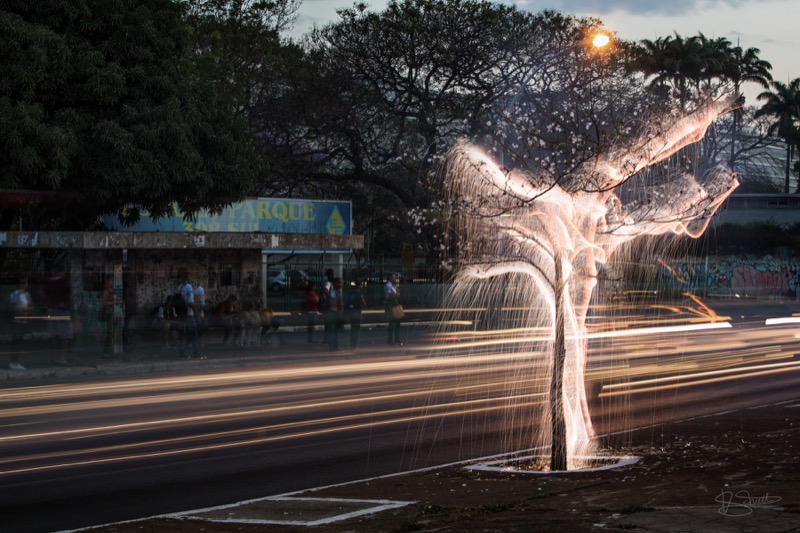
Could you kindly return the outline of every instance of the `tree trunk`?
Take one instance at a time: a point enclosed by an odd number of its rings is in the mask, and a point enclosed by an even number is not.
[[[567,470],[568,464],[567,433],[563,402],[564,392],[564,370],[566,359],[565,321],[563,300],[564,296],[563,271],[560,257],[555,257],[555,278],[554,282],[555,304],[555,337],[553,351],[553,363],[551,375],[550,396],[550,413],[552,433],[551,458],[550,471],[560,471]]]
[[[786,155],[787,153],[786,161],[785,178],[785,182],[784,193],[789,195],[790,187],[790,167],[792,155],[792,146],[787,139],[787,146]]]

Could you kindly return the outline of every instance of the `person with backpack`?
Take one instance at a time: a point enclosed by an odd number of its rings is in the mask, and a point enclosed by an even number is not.
[[[28,286],[28,280],[24,277],[20,277],[18,281],[18,288],[9,295],[9,311],[11,315],[11,343],[9,369],[14,370],[27,370],[19,361],[19,356],[21,345],[28,328],[25,316],[29,314],[32,309],[32,300],[27,290]]]
[[[178,347],[180,358],[189,358],[186,352],[186,344],[190,343],[193,358],[201,358],[198,347],[198,332],[195,317],[194,290],[189,280],[188,271],[185,267],[178,270],[179,283],[172,296],[171,305],[175,315],[178,326]]]

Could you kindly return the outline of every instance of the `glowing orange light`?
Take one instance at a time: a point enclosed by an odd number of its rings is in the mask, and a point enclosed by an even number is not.
[[[601,32],[596,34],[592,37],[591,43],[594,48],[601,49],[605,47],[609,44],[611,40],[609,35],[605,33]]]

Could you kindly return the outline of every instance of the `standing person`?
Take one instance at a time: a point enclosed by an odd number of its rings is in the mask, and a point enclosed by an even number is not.
[[[400,339],[400,323],[402,316],[402,308],[400,305],[400,291],[397,282],[396,274],[392,273],[388,276],[384,289],[385,306],[386,316],[388,323],[387,333],[388,337],[387,344],[401,346],[403,345]],[[399,313],[396,308],[400,308]]]
[[[259,342],[259,346],[264,345],[268,345],[273,334],[278,334],[279,329],[281,324],[280,323],[275,316],[273,310],[268,306],[264,306],[259,310],[261,326],[261,341]],[[279,346],[281,339],[279,335],[277,339]]]
[[[105,337],[102,357],[105,359],[112,358],[114,351],[114,343],[117,326],[117,322],[115,318],[115,308],[116,300],[114,292],[114,279],[112,275],[107,275],[104,280],[104,286],[100,296],[100,303],[101,307],[100,314],[100,319],[105,325]]]
[[[231,346],[232,342],[230,339],[233,328],[233,321],[238,313],[236,308],[237,296],[231,293],[224,301],[218,303],[214,310],[214,320],[223,327],[223,344],[227,346]]]
[[[331,288],[328,292],[327,300],[327,309],[325,313],[325,332],[328,343],[329,351],[339,351],[338,333],[340,322],[341,324],[343,313],[343,301],[342,296],[343,280],[340,278],[335,278]]]
[[[49,318],[48,323],[48,334],[53,343],[55,353],[53,363],[60,366],[71,366],[66,356],[70,349],[73,336],[73,331],[70,313],[71,303],[71,285],[66,265],[59,263],[45,282],[42,291],[47,305]]]
[[[246,304],[244,308],[245,309],[241,316],[243,326],[242,341],[241,343],[242,347],[260,347],[262,327],[260,311],[261,303],[257,301],[255,302]]]
[[[181,268],[178,272],[179,283],[173,295],[172,302],[172,307],[176,312],[179,329],[178,350],[181,358],[188,358],[186,351],[186,344],[190,343],[192,351],[192,356],[196,358],[200,358],[198,347],[197,328],[195,317],[194,291],[190,282],[187,269]]]
[[[203,346],[201,339],[203,335],[207,332],[209,328],[206,317],[206,296],[205,291],[201,284],[198,284],[194,291],[194,297],[196,313],[195,320],[196,320],[198,341],[201,346]]]
[[[18,280],[18,288],[9,295],[9,309],[11,313],[11,344],[9,369],[14,370],[26,370],[24,366],[19,362],[19,356],[22,342],[27,331],[27,321],[24,317],[29,314],[32,309],[32,300],[30,295],[27,290],[28,286],[28,281],[26,277],[20,277]]]
[[[313,343],[313,334],[319,312],[319,297],[316,291],[316,283],[310,280],[307,284],[305,292],[304,309],[306,314],[307,334],[307,343]]]
[[[323,283],[321,292],[319,298],[319,305],[320,311],[323,315],[323,319],[325,324],[323,343],[326,344],[330,344],[330,341],[328,337],[328,329],[327,325],[328,319],[327,317],[330,311],[329,298],[329,293],[333,288],[335,277],[333,269],[330,268],[325,270],[326,279]]]
[[[172,308],[171,303],[172,295],[167,295],[164,302],[159,305],[156,312],[156,325],[159,327],[162,334],[162,340],[163,342],[161,350],[169,350],[170,348],[171,327],[173,323],[174,319],[173,315],[174,311]]]
[[[362,310],[367,305],[361,290],[361,283],[355,283],[352,289],[348,294],[345,301],[345,308],[350,325],[350,348],[355,350],[358,346],[358,340],[362,319]]]

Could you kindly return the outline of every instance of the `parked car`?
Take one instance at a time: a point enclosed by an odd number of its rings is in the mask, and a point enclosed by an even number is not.
[[[310,279],[308,273],[302,270],[292,270],[290,276],[291,284],[293,288],[304,289]]]
[[[288,278],[285,270],[276,271],[268,271],[267,276],[267,286],[271,292],[281,292],[285,290],[288,284]]]
[[[289,275],[283,270],[270,270],[267,274],[267,286],[271,292],[281,292],[286,290],[291,283],[291,288],[300,289],[305,288],[309,278],[307,273],[302,270],[292,270]]]

